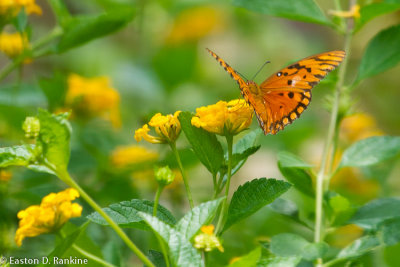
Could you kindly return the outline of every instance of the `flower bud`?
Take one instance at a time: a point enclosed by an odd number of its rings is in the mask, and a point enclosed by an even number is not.
[[[38,118],[34,117],[26,117],[22,127],[25,132],[26,139],[27,138],[35,138],[39,135],[40,127],[40,122]]]
[[[195,236],[194,241],[194,247],[198,249],[203,250],[206,252],[212,251],[216,248],[221,252],[225,251],[224,250],[220,241],[217,236],[213,233],[214,229],[214,225],[210,225],[206,226],[202,226],[201,229],[201,233]]]
[[[166,166],[164,167],[156,168],[155,171],[155,176],[156,180],[160,185],[161,186],[165,186],[170,184],[174,181],[175,177],[175,175],[168,166]]]

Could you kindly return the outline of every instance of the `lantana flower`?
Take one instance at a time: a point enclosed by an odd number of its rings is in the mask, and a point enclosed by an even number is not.
[[[0,0],[0,15],[4,15],[10,12],[12,16],[16,16],[23,7],[26,13],[27,14],[34,14],[41,15],[42,13],[42,9],[36,4],[35,0]]]
[[[68,90],[66,96],[66,105],[73,108],[74,112],[81,113],[90,116],[99,116],[111,122],[114,127],[119,127],[121,123],[119,110],[120,98],[118,91],[111,87],[111,83],[109,78],[104,76],[92,78],[85,78],[75,74],[71,74],[68,78]]]
[[[158,153],[152,151],[144,147],[133,145],[129,146],[119,146],[112,152],[111,157],[111,162],[115,168],[123,168],[130,165],[151,161],[157,160],[158,156]]]
[[[214,225],[205,225],[207,226],[202,226],[200,230],[202,232],[200,233],[194,237],[194,247],[198,249],[203,250],[207,252],[214,250],[216,247],[220,252],[224,252],[224,248],[223,248],[221,243],[217,236],[214,233],[214,229],[215,229]]]
[[[176,141],[180,134],[181,130],[181,126],[178,117],[181,111],[177,111],[173,114],[163,115],[160,113],[155,114],[151,119],[148,124],[143,125],[143,127],[136,130],[134,136],[137,142],[141,141],[143,139],[148,142],[155,144],[159,144],[172,143]],[[154,129],[157,134],[157,136],[150,135],[148,132],[150,131],[149,125],[154,128]]]
[[[338,17],[347,18],[352,18],[352,17],[357,19],[360,18],[360,5],[356,4],[357,5],[353,5],[350,10],[346,11],[331,11],[329,12],[330,14]]]
[[[195,116],[192,118],[191,123],[194,126],[200,128],[200,127],[209,132],[221,135],[235,135],[244,130],[248,128],[252,121],[253,113],[253,109],[249,106],[245,100],[241,99],[237,99],[228,102],[220,101],[215,104],[203,107],[197,108]]]
[[[2,32],[0,35],[0,51],[1,51],[8,56],[8,57],[13,58],[21,54],[25,49],[29,48],[29,43],[27,38],[26,35],[22,35],[18,32],[14,33],[10,33]]]
[[[54,232],[58,230],[72,217],[81,217],[82,208],[79,204],[70,202],[80,196],[79,195],[78,191],[72,188],[69,188],[58,193],[51,193],[43,198],[40,205],[33,205],[24,210],[19,211],[17,215],[20,220],[19,223],[19,227],[16,232],[15,236],[15,240],[18,246],[22,246],[22,242],[25,237],[33,237],[41,234]]]

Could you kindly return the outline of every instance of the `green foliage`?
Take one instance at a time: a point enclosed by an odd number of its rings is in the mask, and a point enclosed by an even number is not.
[[[312,166],[308,164],[298,157],[290,153],[286,152],[280,152],[278,155],[278,167],[282,174],[288,181],[292,183],[294,187],[304,194],[309,196],[314,197],[314,190],[312,186],[312,182],[311,177],[308,172]]]
[[[148,226],[143,220],[142,216],[139,215],[140,212],[150,214],[152,214],[154,202],[152,201],[136,199],[132,199],[131,201],[123,201],[119,203],[115,203],[106,208],[103,208],[103,211],[107,213],[113,220],[115,222],[122,227],[131,228],[136,228],[144,230],[149,230]],[[172,214],[164,207],[158,204],[157,213],[157,218],[166,223],[170,225],[175,225],[176,221]],[[86,217],[91,220],[91,221],[101,225],[109,225],[107,221],[97,212],[94,212]]]
[[[209,201],[201,204],[195,207],[182,218],[179,221],[174,228],[187,240],[189,240],[200,230],[201,226],[209,224],[214,217],[220,205],[223,198],[218,199],[213,201]]]
[[[361,7],[360,12],[360,19],[356,20],[356,24],[354,30],[355,32],[359,30],[367,23],[371,20],[379,16],[389,13],[394,12],[400,9],[400,3],[394,3],[381,2],[377,3],[372,3]]]
[[[148,255],[147,255],[150,260],[154,263],[156,267],[166,267],[166,266],[163,254],[160,252],[153,250],[149,250]]]
[[[179,232],[169,225],[150,215],[142,212],[139,213],[139,214],[147,224],[151,227],[155,234],[160,236],[168,245],[171,259],[176,266],[205,266],[201,258],[201,255],[191,244],[184,236],[183,233]]]
[[[20,146],[8,147],[0,148],[0,167],[4,168],[10,166],[27,166],[31,161],[35,159],[34,153],[33,152],[34,146],[32,145],[22,145]]]
[[[92,40],[112,33],[120,29],[133,19],[134,11],[128,8],[117,9],[107,13],[96,16],[87,16],[73,17],[63,26],[64,32],[56,48],[57,52],[61,53],[73,48],[84,44]]]
[[[229,207],[227,219],[224,226],[224,231],[234,224],[243,219],[251,215],[266,205],[272,202],[282,194],[288,190],[291,185],[286,182],[273,179],[260,178],[247,182],[239,187],[235,192],[232,197],[231,202]]]
[[[294,267],[298,266],[298,265],[301,260],[301,258],[299,257],[264,257],[266,258],[262,258],[257,265],[257,267],[284,267],[282,266],[289,267]]]
[[[257,264],[261,256],[261,247],[257,247],[246,255],[242,256],[236,261],[228,265],[227,267],[240,267],[242,266],[253,267],[257,266]]]
[[[397,45],[400,41],[400,24],[383,30],[374,37],[369,43],[362,58],[359,69],[357,80],[359,81],[368,77],[378,74],[391,68],[398,64],[400,60],[400,49],[398,45]]]
[[[191,145],[196,155],[202,163],[211,173],[215,175],[219,171],[224,159],[222,147],[218,141],[215,135],[204,130],[200,128],[195,127],[191,125],[191,119],[193,115],[188,112],[183,112],[179,114],[179,118],[183,132]]]
[[[261,137],[262,131],[259,129],[257,129],[244,136],[233,145],[232,166],[232,174],[235,174],[244,164],[248,158],[250,156],[257,152],[261,146],[259,144],[258,146],[260,135]],[[228,156],[226,153],[225,157],[227,158]]]
[[[232,3],[237,6],[243,7],[252,11],[259,12],[264,14],[286,18],[300,21],[320,24],[327,25],[331,25],[331,23],[326,16],[322,13],[320,8],[314,1],[310,0],[305,0],[301,1],[291,0],[285,2],[277,0],[236,0]]]
[[[377,137],[373,137],[362,140],[354,144],[344,151],[339,167],[359,167],[377,164],[378,163],[394,157],[400,155],[400,137],[386,136],[381,136]]]
[[[346,247],[341,250],[337,256],[337,259],[343,260],[344,259],[355,258],[360,256],[376,248],[380,245],[380,242],[378,238],[374,236],[370,236],[368,235],[356,240],[352,243]]]

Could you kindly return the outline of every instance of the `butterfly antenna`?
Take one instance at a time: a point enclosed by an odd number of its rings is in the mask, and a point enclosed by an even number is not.
[[[255,78],[263,68],[266,64],[270,63],[270,61],[266,61],[257,72],[252,79],[253,81]]]
[[[242,74],[240,72],[236,71],[239,75],[247,81],[249,80]]]

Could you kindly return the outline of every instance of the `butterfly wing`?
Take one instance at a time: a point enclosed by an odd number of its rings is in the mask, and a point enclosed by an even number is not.
[[[263,129],[265,134],[270,133],[275,134],[301,115],[301,114],[307,107],[311,100],[311,89],[321,81],[328,73],[336,68],[343,60],[345,56],[345,51],[330,51],[305,58],[275,73],[265,80],[260,86],[261,95],[259,100],[253,106],[260,124]]]

